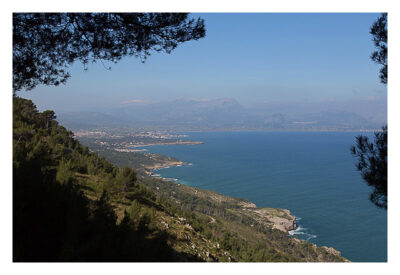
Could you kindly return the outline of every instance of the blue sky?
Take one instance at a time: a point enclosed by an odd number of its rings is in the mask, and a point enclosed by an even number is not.
[[[361,100],[367,98],[371,100],[386,100],[386,86],[380,84],[378,77],[379,66],[373,63],[369,57],[374,49],[369,32],[369,28],[379,15],[370,13],[320,14],[306,14],[298,13],[290,14],[268,13],[229,14],[213,13],[211,14],[192,14],[193,17],[202,17],[205,21],[207,32],[203,39],[182,44],[170,54],[154,53],[143,65],[138,58],[124,58],[117,64],[103,63],[107,66],[112,66],[112,70],[106,70],[100,62],[89,66],[88,71],[84,71],[82,64],[76,63],[70,69],[72,76],[66,84],[59,87],[51,87],[39,86],[30,92],[21,92],[20,96],[32,99],[40,109],[53,109],[57,112],[88,110],[116,107],[129,100],[164,101],[179,98],[234,98],[244,105],[252,106],[272,102],[305,102]]]

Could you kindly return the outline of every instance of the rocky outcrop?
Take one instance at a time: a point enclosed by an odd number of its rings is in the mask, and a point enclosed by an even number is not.
[[[274,209],[274,211],[269,211],[268,207],[266,210],[262,209],[255,212],[262,213],[263,213],[268,220],[273,223],[273,228],[286,232],[297,229],[296,228],[296,221],[295,217],[291,215],[290,211],[286,209]]]
[[[320,247],[324,249],[329,253],[335,255],[339,257],[341,257],[341,255],[340,251],[337,250],[331,247],[323,246]]]
[[[296,218],[291,214],[289,210],[285,209],[273,208],[257,208],[255,204],[251,203],[247,203],[246,205],[242,204],[244,210],[257,214],[258,217],[261,217],[264,222],[272,225],[272,228],[280,230],[286,232],[296,229]]]

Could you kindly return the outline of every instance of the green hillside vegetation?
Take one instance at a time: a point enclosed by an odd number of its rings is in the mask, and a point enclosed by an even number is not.
[[[59,125],[53,111],[38,112],[32,101],[14,96],[13,104],[13,261],[219,261],[346,261],[342,257],[330,249],[292,238],[285,232],[274,228],[267,215],[286,217],[283,210],[270,208],[262,210],[252,206],[246,200],[228,197],[214,192],[190,187],[135,173],[131,168],[112,164],[74,139],[72,132]]]

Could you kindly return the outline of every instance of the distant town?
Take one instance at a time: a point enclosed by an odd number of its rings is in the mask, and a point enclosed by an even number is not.
[[[89,145],[90,148],[112,150],[120,152],[143,152],[148,150],[146,149],[136,149],[137,147],[141,147],[159,145],[190,145],[201,144],[204,142],[184,139],[188,137],[188,135],[167,133],[159,131],[150,131],[138,132],[130,131],[117,134],[113,131],[103,129],[101,130],[78,130],[74,132],[74,136],[79,139],[83,143]]]

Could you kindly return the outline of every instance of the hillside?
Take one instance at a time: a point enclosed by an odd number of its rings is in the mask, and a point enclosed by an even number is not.
[[[333,248],[322,247],[290,237],[287,232],[294,227],[294,219],[288,210],[272,208],[259,208],[246,200],[224,196],[218,193],[182,185],[148,176],[136,165],[125,163],[123,159],[116,166],[81,144],[73,138],[73,133],[58,124],[53,111],[38,112],[32,101],[16,97],[13,100],[13,261],[20,261],[155,261],[255,261],[259,262],[318,261],[347,261]],[[128,164],[139,172],[123,166]]]

